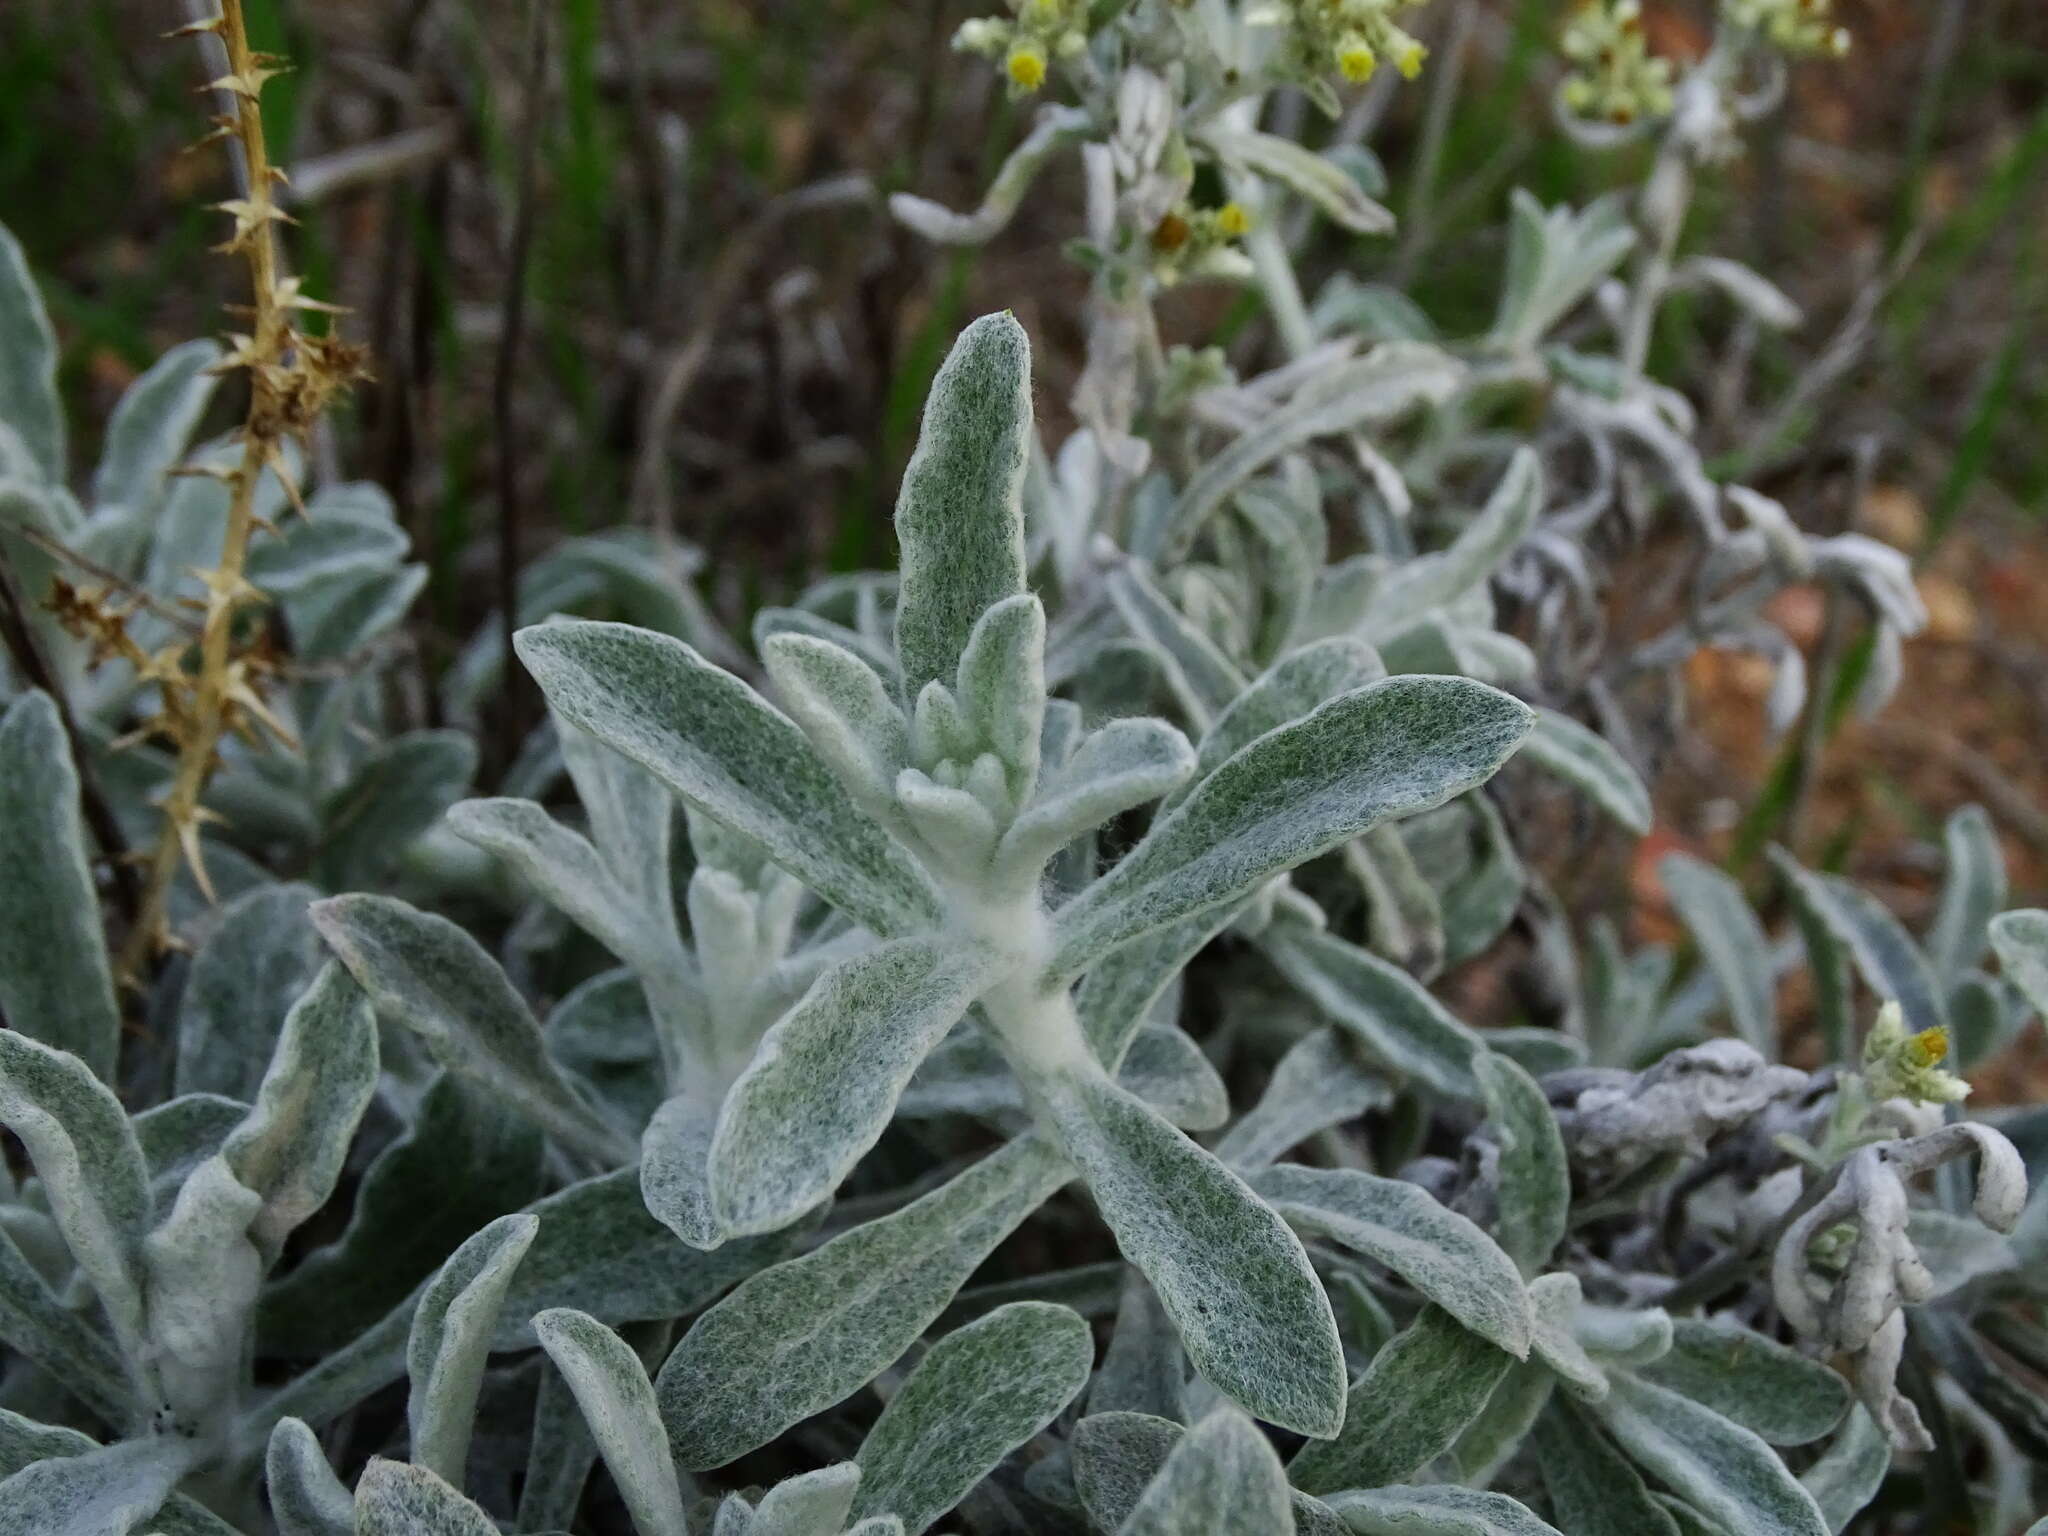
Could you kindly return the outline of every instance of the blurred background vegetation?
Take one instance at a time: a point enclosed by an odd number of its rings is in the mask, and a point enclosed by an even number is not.
[[[429,668],[445,664],[491,606],[498,531],[508,518],[526,560],[557,538],[629,522],[669,528],[704,551],[706,593],[732,624],[818,571],[888,562],[888,509],[931,371],[966,317],[1008,306],[1034,336],[1040,416],[1057,436],[1080,359],[1082,276],[1060,253],[1080,218],[1072,169],[1041,182],[1018,222],[984,251],[940,252],[891,225],[881,200],[898,187],[968,205],[1031,113],[947,42],[976,5],[952,0],[247,0],[253,31],[297,67],[264,95],[272,144],[295,178],[290,258],[372,352],[375,375],[322,450],[328,467],[387,486],[434,576],[413,636]],[[2043,0],[1837,0],[1856,47],[1846,62],[1806,65],[1754,152],[1712,184],[1686,240],[1752,261],[1801,302],[1808,321],[1794,336],[1709,346],[1680,304],[1657,342],[1656,371],[1701,404],[1711,451],[1822,531],[1854,526],[1914,552],[1934,623],[1912,648],[1900,701],[1875,722],[1844,722],[1822,753],[1763,739],[1757,702],[1768,681],[1744,658],[1704,652],[1687,680],[1696,722],[1659,786],[1662,822],[1635,861],[1643,923],[1656,924],[1655,857],[1680,845],[1741,862],[1769,835],[1788,835],[1819,863],[1855,869],[1911,920],[1925,911],[1946,809],[1982,800],[2005,838],[2019,898],[2048,878],[2048,25]],[[230,184],[219,153],[185,154],[204,108],[197,50],[159,35],[189,18],[176,0],[4,0],[0,29],[0,215],[24,242],[55,314],[74,422],[99,422],[124,383],[168,344],[222,328],[239,274],[205,252]],[[1403,230],[1385,241],[1316,234],[1309,269],[1400,284],[1448,336],[1483,327],[1497,287],[1508,188],[1574,204],[1642,177],[1630,155],[1577,151],[1547,126],[1563,0],[1437,0],[1418,27],[1434,54],[1421,83],[1388,90],[1375,137]],[[1227,342],[1240,369],[1272,359],[1255,299],[1198,286],[1172,297],[1169,340]],[[1647,0],[1652,47],[1681,56],[1704,46],[1703,0]],[[1816,647],[1827,625],[1818,592],[1791,592],[1779,617]],[[1758,420],[1735,402],[1791,401]]]

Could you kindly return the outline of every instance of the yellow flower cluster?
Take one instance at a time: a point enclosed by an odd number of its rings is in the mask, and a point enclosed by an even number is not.
[[[956,49],[999,60],[1013,96],[1029,94],[1044,84],[1054,59],[1073,57],[1087,47],[1088,0],[1012,0],[1013,16],[975,18],[960,25],[952,43]]]
[[[1852,43],[1848,31],[1834,22],[1831,0],[1724,0],[1724,14],[1731,23],[1754,32],[1761,38],[1787,55],[1837,57],[1847,54]]]
[[[1187,276],[1218,275],[1243,259],[1231,249],[1252,228],[1252,217],[1243,206],[1233,201],[1214,208],[1197,208],[1184,203],[1163,217],[1149,237],[1153,274],[1162,285],[1171,286]]]
[[[1673,107],[1672,66],[1668,60],[1650,55],[1642,32],[1640,0],[1587,0],[1569,20],[1560,43],[1562,53],[1575,67],[1563,86],[1563,103],[1579,117],[1621,124],[1665,117]]]
[[[1404,78],[1413,80],[1420,72],[1428,50],[1395,22],[1395,15],[1416,5],[1419,0],[1285,0],[1254,13],[1247,19],[1288,25],[1295,64],[1309,78],[1321,79],[1334,72],[1348,82],[1361,83],[1373,77],[1382,62],[1391,64]]]
[[[1910,1034],[1905,1029],[1902,1010],[1895,1000],[1882,1006],[1865,1041],[1862,1073],[1874,1101],[1902,1098],[1919,1103],[1947,1104],[1959,1101],[1970,1093],[1970,1084],[1940,1065],[1951,1049],[1947,1030],[1937,1027]]]

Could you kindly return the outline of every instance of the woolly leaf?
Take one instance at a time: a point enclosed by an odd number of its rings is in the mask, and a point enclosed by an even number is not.
[[[108,420],[100,459],[93,478],[92,497],[96,511],[117,507],[138,518],[148,516],[160,498],[166,473],[183,457],[219,379],[214,367],[221,355],[219,347],[209,340],[194,340],[168,350],[125,389]],[[9,419],[4,408],[0,408],[0,419]]]
[[[1671,1351],[1637,1369],[1640,1378],[1694,1399],[1773,1445],[1803,1445],[1829,1434],[1841,1421],[1851,1402],[1850,1390],[1837,1373],[1778,1342],[1735,1323],[1721,1320],[1674,1318]]]
[[[1542,1272],[1566,1231],[1571,1200],[1571,1179],[1561,1132],[1543,1089],[1527,1071],[1501,1055],[1486,1051],[1474,1057],[1474,1070],[1480,1082],[1499,1151],[1498,1174],[1499,1215],[1496,1225],[1501,1245],[1526,1276]]]
[[[532,1322],[536,1336],[569,1385],[641,1536],[687,1536],[688,1529],[680,1487],[657,1411],[653,1390],[638,1356],[617,1334],[583,1312],[559,1307],[539,1314]]]
[[[1140,1413],[1107,1412],[1088,1415],[1076,1426],[1072,1441],[1075,1489],[1090,1518],[1101,1531],[1117,1533],[1128,1520],[1188,1432],[1180,1423]],[[1297,1490],[1287,1490],[1295,1536],[1341,1536],[1348,1529],[1324,1503]]]
[[[1897,919],[1870,895],[1841,877],[1806,870],[1780,848],[1770,850],[1771,861],[1792,887],[1796,898],[1816,915],[1847,949],[1864,981],[1880,996],[1898,1001],[1910,1031],[1917,1032],[1946,1025],[1946,1010],[1928,962]]]
[[[1291,1507],[1287,1478],[1269,1441],[1248,1419],[1226,1406],[1213,1412],[1178,1442],[1120,1530],[1118,1536],[1293,1536],[1296,1526]]]
[[[856,920],[882,934],[927,928],[938,916],[937,902],[921,869],[873,820],[849,802],[846,791],[799,727],[739,680],[672,638],[623,625],[566,620],[521,630],[514,643],[557,713],[655,774],[688,805],[763,847],[775,861]]]
[[[2006,904],[2007,882],[2003,859],[1990,819],[1981,806],[1960,807],[1943,826],[1947,867],[1934,921],[1927,938],[1927,954],[1939,981],[1951,986],[1983,956],[1992,917]]]
[[[1361,1064],[1347,1040],[1327,1026],[1301,1037],[1276,1065],[1262,1097],[1215,1145],[1216,1156],[1245,1174],[1270,1166],[1289,1150],[1321,1132],[1389,1103],[1394,1095],[1385,1080]]]
[[[1261,945],[1283,974],[1371,1058],[1438,1091],[1456,1098],[1479,1099],[1482,1093],[1472,1063],[1485,1049],[1482,1040],[1404,971],[1335,936],[1297,924],[1277,924],[1261,936]]]
[[[155,1515],[195,1456],[194,1446],[174,1436],[128,1440],[75,1455],[35,1462],[0,1482],[0,1536],[123,1536]]]
[[[1433,1485],[1350,1491],[1332,1496],[1327,1502],[1356,1536],[1561,1536],[1560,1532],[1533,1514],[1527,1507],[1506,1495]]]
[[[1761,1439],[1716,1412],[1672,1391],[1618,1372],[1607,1399],[1592,1410],[1625,1452],[1663,1483],[1734,1536],[1827,1536],[1828,1528],[1815,1501]]]
[[[855,1518],[881,1514],[898,1515],[909,1536],[917,1536],[958,1503],[1012,1451],[1043,1429],[1087,1384],[1094,1358],[1093,1338],[1084,1320],[1064,1307],[1022,1301],[1002,1307],[940,1339],[889,1401],[857,1454],[863,1480],[852,1511]]]
[[[746,1235],[781,1227],[828,1195],[887,1128],[897,1098],[924,1057],[962,1015],[995,971],[996,956],[988,948],[951,939],[909,939],[862,954],[825,973],[800,1002],[770,1028],[749,1066],[728,1093],[710,1152],[711,1188],[722,1227]]]
[[[1564,714],[1539,707],[1535,712],[1535,724],[1521,749],[1521,755],[1585,793],[1600,808],[1626,830],[1641,836],[1649,834],[1654,816],[1648,788],[1638,773],[1605,738]]]
[[[752,1519],[745,1528],[748,1536],[839,1536],[862,1479],[861,1468],[853,1462],[843,1462],[787,1479],[768,1491],[754,1509]]]
[[[982,1260],[1072,1174],[1060,1157],[1039,1141],[1028,1137],[1004,1148],[897,1212],[854,1228],[809,1253],[754,1275],[696,1321],[661,1369],[656,1381],[657,1400],[677,1458],[692,1469],[717,1467],[773,1439],[789,1426],[846,1398],[900,1357],[939,1315]]]
[[[730,1234],[718,1213],[710,1185],[710,1158],[718,1121],[718,1106],[704,1104],[695,1093],[671,1096],[658,1107],[645,1126],[640,1145],[640,1187],[649,1212],[691,1247],[707,1251],[720,1246]]]
[[[1632,1464],[1613,1447],[1585,1412],[1567,1398],[1555,1398],[1534,1425],[1529,1444],[1551,1500],[1553,1513],[1574,1536],[1679,1536],[1678,1527],[1656,1501]]]
[[[355,1536],[497,1536],[497,1527],[488,1514],[427,1467],[373,1458],[362,1474],[355,1491]]]
[[[1022,483],[1032,427],[1029,342],[1021,325],[1007,312],[980,317],[962,332],[935,377],[926,404],[917,448],[904,474],[894,516],[901,550],[896,638],[906,700],[915,700],[929,680],[952,681],[975,622],[994,604],[1025,589]]]
[[[1180,731],[1160,720],[1133,718],[1112,721],[1087,736],[1066,763],[1048,775],[1039,796],[1018,815],[999,846],[994,862],[1005,879],[1031,878],[1064,845],[1123,812],[1155,799],[1186,781],[1194,766],[1194,753]]]
[[[18,436],[47,483],[61,486],[66,475],[65,424],[56,379],[58,352],[56,338],[19,241],[4,226],[0,226],[0,422]]]
[[[328,899],[312,907],[312,918],[323,937],[367,993],[378,1014],[419,1034],[443,1065],[517,1104],[563,1143],[609,1161],[622,1159],[618,1135],[579,1097],[548,1058],[537,1022],[500,968],[471,936],[451,921],[385,896],[353,895]]]
[[[10,1028],[79,1058],[103,1081],[113,1078],[121,1023],[80,821],[80,784],[56,705],[45,693],[31,691],[19,695],[0,717],[0,866],[8,872],[0,885],[0,1010]],[[0,228],[0,339],[8,334],[7,285],[11,239]],[[15,361],[0,362],[0,408],[7,404],[6,371]]]
[[[1386,672],[1376,653],[1364,642],[1348,637],[1335,637],[1315,642],[1292,652],[1233,696],[1205,733],[1197,747],[1196,773],[1203,778],[1260,736],[1305,717],[1330,700],[1385,678]]]
[[[459,1247],[424,1290],[413,1316],[405,1357],[413,1386],[407,1408],[413,1454],[419,1464],[455,1485],[463,1481],[478,1394],[495,1330],[514,1272],[534,1239],[540,1223],[532,1215],[512,1215],[491,1223]]]
[[[1698,945],[1703,958],[1719,985],[1738,1035],[1767,1059],[1775,1059],[1777,1050],[1774,980],[1768,937],[1736,882],[1705,862],[1685,853],[1670,853],[1659,862],[1658,873],[1664,889]]]
[[[1439,804],[1489,777],[1526,732],[1530,711],[1504,694],[1461,678],[1392,678],[1343,695],[1301,720],[1256,739],[1210,775],[1109,874],[1058,911],[1053,976],[1066,977],[1081,972],[1123,943],[1208,907],[1246,896],[1263,882],[1388,818]]]
[[[0,1227],[0,1342],[38,1367],[110,1423],[119,1423],[132,1409],[132,1389],[119,1357],[85,1317],[63,1304],[39,1270],[23,1254],[12,1238]]]
[[[375,1021],[365,994],[339,965],[330,961],[288,1014],[274,1055],[248,1119],[228,1137],[221,1155],[239,1183],[261,1196],[262,1206],[248,1231],[268,1265],[276,1262],[287,1236],[325,1203],[341,1175],[353,1133],[378,1085],[379,1059]]]
[[[282,1536],[355,1536],[354,1497],[338,1479],[310,1428],[297,1418],[281,1418],[270,1435],[265,1461],[265,1483],[273,1516]]]
[[[1288,1466],[1290,1479],[1311,1493],[1326,1494],[1341,1489],[1382,1486],[1406,1480],[1452,1448],[1513,1364],[1511,1356],[1432,1306],[1382,1348],[1351,1389],[1341,1429],[1334,1439],[1310,1441]]]
[[[1513,1261],[1472,1221],[1445,1208],[1418,1185],[1356,1171],[1281,1165],[1256,1174],[1253,1187],[1291,1222],[1386,1266],[1475,1334],[1521,1360],[1530,1352],[1533,1324],[1530,1303]]]
[[[2037,1014],[2048,1021],[2048,912],[2037,909],[2021,909],[1999,914],[1988,927],[1992,945],[1999,958],[2004,976],[2016,986]]]
[[[317,892],[303,884],[264,885],[246,893],[223,906],[217,925],[195,957],[180,998],[177,1034],[176,1085],[180,1094],[212,1093],[247,1102],[254,1096],[268,1064],[283,1020],[318,972],[326,954],[307,914]]]
[[[118,1338],[136,1339],[143,1320],[138,1248],[153,1211],[143,1157],[129,1120],[115,1096],[79,1059],[10,1030],[0,1032],[0,1120],[21,1139],[45,1187],[52,1214],[79,1269],[105,1304]]]
[[[1814,1498],[1831,1532],[1838,1533],[1878,1494],[1891,1464],[1891,1448],[1888,1438],[1869,1411],[1859,1404],[1852,1406],[1839,1431],[1818,1458],[1801,1474],[1801,1483]]]
[[[1063,1148],[1081,1169],[1121,1251],[1150,1279],[1196,1367],[1218,1388],[1260,1417],[1307,1434],[1330,1434],[1341,1424],[1345,1372],[1334,1317],[1297,1238],[1239,1177],[1100,1072],[1054,1072],[1034,1088]]]

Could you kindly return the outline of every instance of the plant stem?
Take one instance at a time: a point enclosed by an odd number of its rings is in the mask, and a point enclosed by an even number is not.
[[[206,574],[207,597],[200,643],[200,671],[180,740],[173,784],[163,803],[163,828],[151,859],[142,903],[122,960],[131,976],[166,942],[167,897],[182,860],[190,863],[202,889],[211,895],[199,849],[200,800],[214,768],[229,701],[233,621],[242,605],[259,597],[245,578],[246,553],[255,522],[255,491],[265,467],[279,452],[285,416],[270,365],[282,352],[288,323],[280,297],[272,223],[274,174],[268,156],[260,108],[261,67],[250,48],[241,0],[223,0],[217,32],[227,53],[234,109],[226,129],[245,157],[247,172],[246,210],[228,247],[245,256],[251,284],[250,395],[241,462],[228,474],[231,507],[216,569]]]

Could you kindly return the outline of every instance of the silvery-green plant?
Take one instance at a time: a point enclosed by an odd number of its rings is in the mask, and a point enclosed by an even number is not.
[[[898,216],[940,241],[995,238],[1051,154],[1078,145],[1087,177],[1088,356],[1067,441],[1040,443],[1023,330],[1000,314],[970,326],[939,374],[898,506],[900,570],[831,576],[756,618],[751,656],[695,595],[693,551],[628,530],[565,541],[522,574],[517,649],[550,709],[492,799],[463,800],[475,754],[461,729],[403,732],[386,662],[421,577],[379,492],[330,484],[251,557],[291,659],[264,700],[301,754],[230,754],[210,791],[215,909],[194,889],[176,914],[191,949],[123,1013],[80,805],[91,780],[138,827],[157,771],[113,742],[151,709],[147,676],[35,612],[60,700],[11,675],[0,742],[0,1116],[28,1155],[0,1202],[0,1536],[489,1536],[1287,1536],[1822,1536],[1902,1507],[2005,1534],[2044,1490],[2042,1111],[1970,1115],[1966,1080],[2048,1009],[2048,913],[2012,910],[1989,819],[1953,817],[1936,917],[1917,938],[1854,883],[1773,854],[1784,923],[1727,872],[1676,854],[1658,872],[1689,943],[1626,949],[1612,923],[1560,909],[1517,811],[1529,768],[1561,780],[1625,834],[1651,827],[1650,763],[1624,695],[1707,645],[1759,648],[1780,663],[1770,722],[1787,724],[1809,689],[1765,605],[1789,581],[1821,582],[1873,616],[1873,702],[1922,616],[1904,558],[1856,535],[1811,536],[1781,504],[1707,473],[1689,400],[1648,375],[1648,339],[1672,294],[1711,289],[1768,329],[1798,314],[1759,273],[1679,248],[1691,186],[1777,98],[1785,57],[1834,48],[1825,8],[1729,0],[1711,53],[1681,74],[1646,54],[1625,0],[1575,14],[1559,117],[1585,146],[1655,137],[1650,182],[1576,210],[1511,199],[1500,305],[1484,334],[1445,337],[1400,289],[1339,273],[1306,297],[1311,212],[1368,237],[1394,229],[1360,109],[1317,151],[1282,129],[1284,89],[1339,111],[1338,82],[1422,65],[1416,6],[1370,0],[1249,7],[1023,1],[961,33],[1024,93],[1064,84],[972,216],[901,196]],[[205,410],[210,344],[176,349],[123,400],[89,498],[67,488],[50,327],[11,240],[0,243],[0,541],[31,599],[90,559],[148,656],[222,518],[215,481],[170,476]],[[1671,507],[1693,537],[1682,618],[1645,642],[1608,643],[1611,550]],[[1220,351],[1166,345],[1153,301],[1191,280],[1253,284],[1284,360],[1241,379]],[[1429,983],[1528,937],[1526,1023],[1474,1028]],[[470,728],[510,659],[495,614],[436,686],[444,718]],[[1778,982],[1808,982],[1819,1044],[1790,1042]]]

